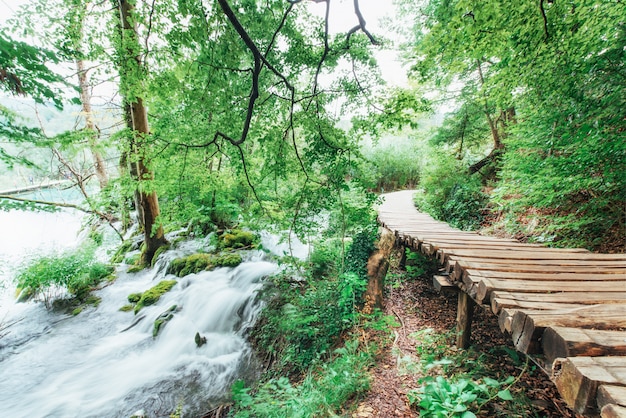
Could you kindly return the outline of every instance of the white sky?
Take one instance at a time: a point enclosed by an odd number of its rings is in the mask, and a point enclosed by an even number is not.
[[[395,8],[391,0],[359,0],[360,10],[367,23],[366,27],[373,34],[383,34],[389,37],[389,31],[382,28],[380,24],[380,19],[386,17],[393,17],[395,13]],[[330,32],[344,32],[357,25],[358,21],[353,8],[353,0],[331,0],[330,19]],[[377,51],[375,55],[381,68],[383,78],[392,85],[407,85],[406,72],[401,66],[397,58],[398,54],[392,50]],[[27,4],[29,0],[0,0],[0,24],[2,24],[16,12],[22,4]],[[309,7],[314,14],[323,17],[325,12],[325,3],[319,3],[309,2]]]

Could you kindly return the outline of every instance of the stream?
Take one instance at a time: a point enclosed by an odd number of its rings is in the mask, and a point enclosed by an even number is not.
[[[139,412],[148,417],[168,417],[182,404],[184,416],[202,416],[229,396],[232,383],[238,379],[254,379],[259,371],[245,337],[262,307],[255,297],[265,277],[277,272],[278,266],[262,251],[246,251],[243,263],[234,268],[222,268],[178,278],[165,274],[166,264],[174,258],[193,253],[205,243],[189,242],[163,254],[154,268],[131,274],[125,272],[128,266],[118,266],[116,282],[94,293],[103,299],[97,308],[89,307],[75,317],[46,310],[41,302],[15,303],[12,298],[14,286],[9,280],[14,268],[10,263],[31,254],[29,246],[18,250],[16,245],[7,245],[3,228],[0,279],[4,279],[0,309],[0,323],[11,324],[0,338],[0,417],[128,417]],[[59,214],[7,212],[0,214],[0,229],[16,223],[15,219],[7,221],[2,216],[35,216],[52,217],[42,222],[47,229],[59,221],[63,230],[46,232],[62,240],[43,244],[64,248],[74,246],[80,221],[74,213]],[[144,291],[165,279],[179,282],[154,305],[144,308],[136,315],[118,310],[127,303],[128,294]],[[157,336],[153,337],[154,319],[174,305],[178,310]],[[263,234],[263,247],[282,256],[287,246],[278,244],[275,237]],[[194,338],[197,332],[208,342],[198,348]],[[303,245],[299,254],[307,255]]]

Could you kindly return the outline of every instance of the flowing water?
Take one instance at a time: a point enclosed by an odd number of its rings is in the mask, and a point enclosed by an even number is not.
[[[34,302],[17,304],[3,300],[1,321],[15,324],[8,328],[9,333],[0,338],[0,417],[128,417],[138,411],[143,411],[147,417],[167,417],[180,405],[184,405],[185,416],[201,416],[226,397],[234,380],[254,378],[257,369],[245,336],[261,308],[256,296],[264,278],[276,272],[278,268],[262,251],[249,252],[244,263],[235,268],[223,268],[184,277],[154,305],[143,308],[137,315],[119,310],[126,303],[129,294],[146,290],[164,279],[176,279],[164,273],[166,265],[172,258],[193,252],[201,243],[189,244],[165,253],[154,268],[133,274],[125,273],[122,265],[115,283],[96,292],[103,300],[97,308],[90,308],[73,317],[45,310],[42,304]],[[175,304],[176,312],[157,337],[153,338],[153,325],[156,318]],[[266,235],[263,246],[281,254],[286,250]],[[196,332],[207,339],[207,343],[198,348],[195,341]]]

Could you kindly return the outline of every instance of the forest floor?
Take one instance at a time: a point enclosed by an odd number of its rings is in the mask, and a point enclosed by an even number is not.
[[[430,328],[435,332],[450,335],[456,320],[456,296],[438,294],[427,278],[397,280],[386,287],[385,314],[395,317],[401,326],[395,329],[395,341],[381,349],[376,365],[372,371],[371,390],[358,404],[355,412],[351,413],[352,418],[379,417],[416,417],[420,415],[418,406],[409,404],[408,391],[420,387],[419,379],[422,375],[405,371],[408,358],[417,363],[421,354],[419,331]],[[509,402],[494,400],[484,407],[477,415],[481,417],[557,417],[576,418],[580,417],[569,410],[560,398],[556,389],[546,374],[532,363],[526,366],[506,355],[506,346],[514,352],[510,338],[499,330],[496,316],[478,307],[475,313],[472,332],[472,352],[488,354],[477,358],[477,369],[488,374],[499,375],[506,374],[520,378],[511,389],[517,405],[511,406]],[[407,276],[405,272],[391,269],[386,278]],[[452,336],[447,349],[454,350]]]

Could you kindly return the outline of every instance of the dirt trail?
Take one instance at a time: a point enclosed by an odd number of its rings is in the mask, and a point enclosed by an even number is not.
[[[441,295],[434,291],[428,280],[419,278],[409,281],[403,281],[395,288],[386,286],[385,314],[396,317],[401,326],[395,330],[395,339],[393,346],[385,348],[373,371],[371,390],[366,398],[359,403],[356,410],[351,416],[356,418],[377,417],[419,417],[419,412],[415,407],[411,408],[407,396],[408,391],[419,387],[416,376],[401,373],[398,366],[399,358],[410,356],[417,360],[416,346],[418,342],[410,335],[417,331],[430,328],[443,333],[451,330],[455,324],[456,306],[456,297]],[[533,417],[561,417],[572,418],[579,417],[571,412],[560,399],[554,386],[545,373],[539,370],[532,372],[526,372],[515,385],[514,391],[524,391],[530,402],[527,409],[513,415],[503,407],[491,405],[488,411],[481,412],[480,417],[508,416]],[[488,352],[495,347],[500,346],[512,347],[509,337],[500,331],[495,316],[477,308],[472,333],[472,343],[478,352]],[[519,369],[513,365],[513,359],[500,355],[490,367],[506,372],[513,376],[519,374]]]

